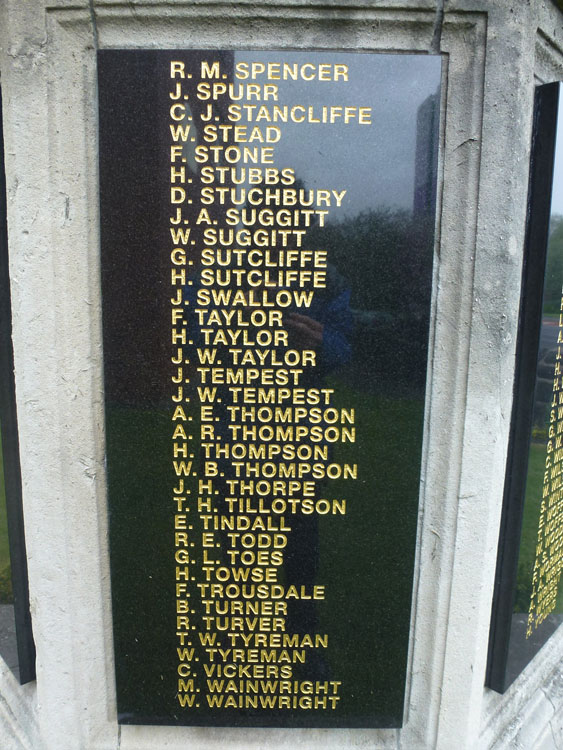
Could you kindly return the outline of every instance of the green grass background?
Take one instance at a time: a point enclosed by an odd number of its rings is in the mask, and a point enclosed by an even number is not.
[[[340,383],[334,395],[333,406],[355,407],[359,442],[333,444],[332,462],[358,464],[358,480],[329,480],[318,484],[319,497],[347,499],[347,515],[323,515],[311,521],[318,526],[318,566],[316,581],[327,586],[327,599],[315,608],[317,623],[312,632],[329,633],[329,650],[319,652],[317,668],[322,678],[341,680],[343,701],[334,715],[346,715],[353,725],[362,726],[376,712],[382,725],[395,726],[401,715],[407,655],[418,500],[423,399],[404,395],[393,398]],[[118,657],[118,682],[121,712],[142,713],[145,706],[164,715],[175,708],[170,706],[170,687],[174,679],[176,641],[169,613],[174,611],[174,570],[171,520],[174,513],[169,489],[177,481],[168,474],[170,463],[170,413],[112,408],[108,413],[112,585],[114,601],[114,634]],[[193,521],[195,538],[202,538],[197,514]],[[189,432],[198,433],[199,422],[195,415]],[[196,450],[195,469],[200,472]]]
[[[517,590],[514,613],[528,613],[532,588],[532,580],[540,512],[549,423],[549,406],[544,416],[536,416],[530,444],[521,537],[518,563]],[[561,280],[563,276],[563,216],[552,215],[550,221],[550,232],[547,256],[542,316],[544,322],[550,319],[554,321],[558,320],[561,304]],[[563,612],[563,597],[559,591],[555,613]]]
[[[530,448],[521,540],[519,552],[517,586],[517,592],[514,612],[528,612],[530,602],[532,577],[534,564],[541,503],[546,449],[545,442],[531,442]],[[555,613],[563,613],[563,598],[559,591]]]

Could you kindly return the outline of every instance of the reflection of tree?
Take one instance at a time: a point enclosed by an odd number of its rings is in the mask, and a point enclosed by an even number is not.
[[[346,278],[352,293],[353,306],[360,309],[386,311],[392,313],[403,312],[420,302],[420,293],[413,296],[407,295],[421,275],[427,276],[431,271],[432,257],[420,243],[421,235],[426,234],[418,221],[413,220],[411,212],[404,210],[381,209],[362,213],[356,217],[336,223],[330,223],[322,229],[315,228],[308,232],[307,245],[326,249],[330,260]]]
[[[544,313],[559,313],[561,298],[561,292],[563,281],[563,216],[559,215],[552,215],[550,222],[550,234],[548,246],[544,294]]]
[[[383,209],[361,213],[356,217],[309,230],[306,241],[307,247],[327,250],[329,259],[345,280],[350,291],[355,325],[354,346],[357,362],[380,375],[407,379],[411,385],[424,383],[431,287],[432,245],[433,228],[430,219],[426,221],[406,210]]]

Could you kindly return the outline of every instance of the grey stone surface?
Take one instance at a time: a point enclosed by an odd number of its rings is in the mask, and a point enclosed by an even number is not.
[[[0,605],[0,655],[6,664],[14,673],[17,678],[19,675],[15,622],[14,619],[14,610],[12,605]]]
[[[38,659],[38,683],[20,688],[8,670],[0,671],[0,726],[22,746],[55,750],[181,750],[252,750],[370,748],[413,750],[535,747],[561,746],[563,696],[553,676],[563,656],[563,636],[556,634],[503,697],[483,688],[510,411],[526,204],[528,165],[534,82],[563,78],[563,18],[551,2],[500,0],[362,0],[352,3],[293,0],[285,2],[174,2],[170,0],[55,0],[5,0],[0,5],[0,67],[4,105],[15,363],[31,604]],[[98,242],[95,47],[219,47],[362,49],[400,52],[439,51],[444,55],[444,89],[433,320],[422,490],[406,721],[403,730],[252,730],[116,726],[106,523]]]

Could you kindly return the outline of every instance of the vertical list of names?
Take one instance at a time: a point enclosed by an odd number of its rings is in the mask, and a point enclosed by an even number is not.
[[[557,345],[549,420],[548,436],[536,546],[536,551],[532,576],[532,591],[529,608],[526,635],[527,639],[534,631],[556,607],[559,581],[563,567],[563,376],[561,364],[563,341],[563,289],[562,291],[558,330]]]
[[[349,318],[341,283],[326,251],[306,241],[313,228],[317,237],[346,203],[346,185],[307,188],[292,164],[277,165],[275,148],[284,140],[284,127],[317,128],[319,140],[329,127],[364,128],[372,124],[371,107],[335,103],[307,104],[306,86],[323,86],[335,96],[348,82],[348,67],[341,63],[237,62],[227,74],[218,60],[204,60],[193,66],[177,58],[170,63],[168,136],[170,161],[170,222],[166,232],[170,256],[171,464],[175,575],[177,683],[173,687],[179,708],[218,711],[226,709],[334,711],[347,688],[330,669],[330,641],[322,626],[331,598],[330,584],[318,580],[318,551],[323,517],[330,515],[346,523],[347,501],[331,492],[331,482],[358,479],[358,465],[338,460],[338,444],[356,442],[356,411],[337,404],[337,393],[327,382],[327,374],[347,357]],[[299,100],[281,101],[280,84],[287,93],[295,85]]]
[[[181,85],[170,93],[170,221],[168,242],[170,247],[171,321],[172,406],[171,411],[172,459],[173,473],[176,479],[172,492],[174,515],[175,579],[178,693],[181,707],[195,707],[198,689],[194,686],[198,675],[193,666],[200,660],[195,654],[194,642],[195,620],[194,615],[196,536],[193,523],[194,501],[191,483],[197,475],[194,462],[197,439],[193,429],[193,404],[190,395],[190,346],[193,342],[187,308],[191,302],[185,288],[194,284],[188,277],[188,270],[194,265],[193,254],[195,240],[191,239],[191,227],[187,212],[182,212],[181,206],[192,204],[192,179],[188,175],[182,142],[193,141],[191,117],[186,114],[189,94],[184,92]],[[179,69],[183,72],[184,65],[172,63],[171,70]]]

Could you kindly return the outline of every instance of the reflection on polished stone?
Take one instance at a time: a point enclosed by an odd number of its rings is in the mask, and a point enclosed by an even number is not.
[[[537,88],[532,157],[530,201],[517,359],[515,393],[507,467],[496,586],[492,617],[487,685],[503,693],[551,636],[563,618],[560,581],[563,564],[563,374],[561,365],[563,345],[563,103],[559,94],[560,83]]]
[[[440,59],[429,56],[304,52],[184,51],[103,51],[99,53],[104,358],[114,632],[120,722],[249,726],[398,726],[402,723],[417,518],[432,272]]]

